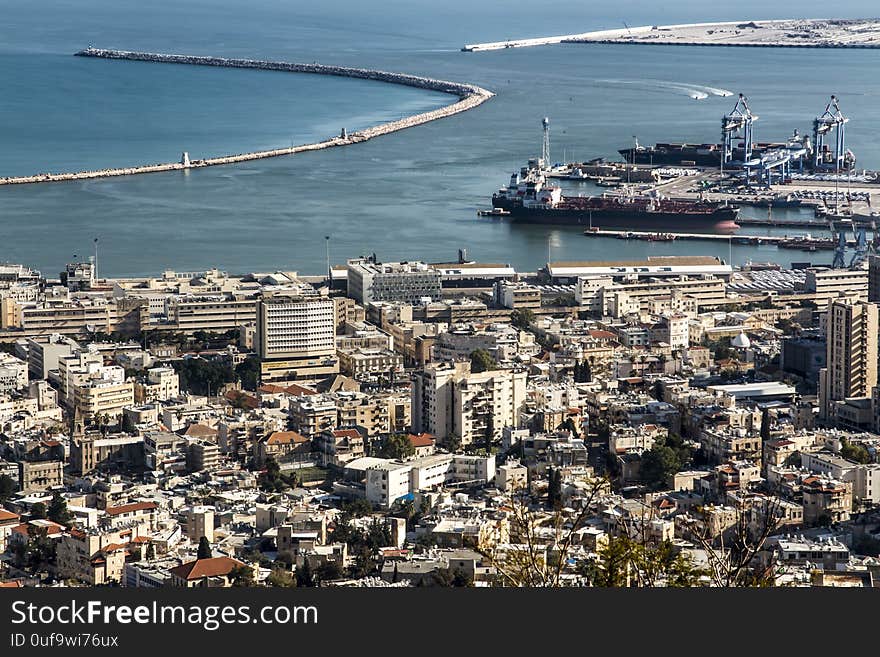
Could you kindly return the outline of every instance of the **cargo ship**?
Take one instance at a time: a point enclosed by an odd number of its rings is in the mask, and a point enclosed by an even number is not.
[[[495,193],[492,198],[492,207],[509,211],[511,222],[565,225],[580,225],[586,227],[609,228],[707,230],[715,232],[732,232],[739,228],[735,221],[739,211],[738,206],[702,200],[679,200],[647,196],[604,195],[563,197],[560,187],[547,184],[542,168],[531,161],[529,166],[512,175],[509,185]]]
[[[723,145],[719,143],[704,143],[700,144],[684,143],[657,143],[651,147],[640,145],[637,139],[633,147],[617,150],[627,163],[637,165],[720,167],[722,159]],[[775,151],[802,152],[806,162],[811,162],[813,146],[809,138],[794,131],[793,135],[783,142],[759,142],[752,145],[751,159],[759,158],[763,155],[768,155]],[[729,160],[732,165],[741,164],[746,156],[741,142],[733,146]]]

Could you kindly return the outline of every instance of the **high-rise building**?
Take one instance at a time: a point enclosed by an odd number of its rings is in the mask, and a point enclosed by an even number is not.
[[[821,419],[834,419],[834,402],[842,401],[849,398],[868,397],[878,382],[878,307],[875,303],[839,301],[829,301],[826,322],[826,367],[821,369],[819,375],[819,413]]]
[[[261,360],[261,376],[263,382],[296,379],[312,379],[321,378],[338,373],[339,367],[335,346],[335,331],[336,319],[334,303],[331,299],[319,295],[312,289],[305,285],[294,288],[287,288],[266,292],[257,300],[257,322],[255,336],[255,347]]]
[[[471,373],[469,361],[428,364],[423,371],[415,374],[412,385],[412,414],[414,431],[431,433],[441,443],[447,442],[452,434],[459,436],[462,446],[483,441],[490,433],[493,439],[500,439],[504,427],[516,426],[518,410],[525,399],[527,373],[523,371],[499,370]]]

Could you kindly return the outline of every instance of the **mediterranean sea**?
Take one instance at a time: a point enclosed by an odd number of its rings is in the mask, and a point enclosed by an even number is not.
[[[99,238],[101,275],[121,276],[218,267],[233,272],[285,269],[308,274],[324,271],[324,235],[329,235],[333,262],[373,251],[382,259],[454,260],[460,247],[478,261],[510,263],[521,270],[533,270],[549,260],[618,259],[699,252],[733,260],[830,262],[831,254],[702,243],[654,243],[583,238],[578,228],[525,226],[475,216],[513,171],[541,151],[540,119],[550,116],[552,160],[612,157],[634,141],[717,141],[721,116],[732,108],[734,98],[708,93],[696,100],[687,89],[721,89],[746,94],[756,115],[756,140],[782,140],[796,129],[806,133],[833,93],[849,118],[847,140],[860,168],[880,168],[880,51],[648,47],[616,45],[564,45],[474,53],[459,52],[464,43],[576,32],[623,25],[824,16],[828,5],[786,1],[770,4],[749,0],[727,8],[679,0],[664,3],[552,0],[543,3],[450,0],[444,3],[331,1],[311,4],[273,0],[151,0],[46,0],[3,4],[0,32],[0,175],[24,175],[178,160],[184,149],[194,158],[309,142],[441,106],[453,99],[442,94],[376,82],[297,74],[77,58],[71,55],[85,46],[369,67],[478,84],[498,95],[474,110],[352,146],[234,165],[110,179],[0,187],[0,261],[22,262],[54,276],[74,254],[89,253],[94,237]],[[872,3],[854,1],[835,4],[836,17],[857,17],[875,14]],[[570,183],[571,193],[595,191],[589,185]],[[804,229],[773,229],[773,233],[803,234]],[[743,214],[757,216],[763,211],[744,207]]]

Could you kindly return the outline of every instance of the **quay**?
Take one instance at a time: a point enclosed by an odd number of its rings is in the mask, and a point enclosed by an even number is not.
[[[809,251],[834,249],[837,244],[836,240],[829,238],[820,238],[809,236],[795,236],[737,235],[702,233],[657,232],[640,231],[613,229],[589,228],[584,231],[584,235],[588,237],[601,237],[623,239],[634,239],[646,241],[668,242],[680,240],[685,241],[711,241],[754,246],[763,245],[771,245],[780,248],[795,249]],[[848,246],[856,246],[855,240],[848,240]]]
[[[262,151],[258,151],[200,159],[191,159],[185,154],[180,161],[127,167],[63,173],[42,173],[28,176],[0,177],[0,185],[25,184],[80,180],[191,169],[230,164],[319,150],[358,143],[380,136],[451,116],[475,108],[495,95],[492,92],[475,85],[387,71],[326,65],[212,57],[100,49],[90,47],[76,53],[76,56],[149,62],[267,70],[337,76],[372,80],[441,92],[459,97],[457,102],[435,110],[417,114],[350,133],[343,130],[340,135],[318,142]]]

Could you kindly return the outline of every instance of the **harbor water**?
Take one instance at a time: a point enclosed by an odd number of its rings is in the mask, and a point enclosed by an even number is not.
[[[87,46],[369,67],[479,84],[498,95],[472,111],[344,148],[194,171],[0,188],[0,261],[24,262],[53,276],[74,254],[89,253],[93,238],[99,237],[102,275],[135,275],[215,266],[236,272],[284,268],[312,274],[323,270],[325,234],[335,262],[373,251],[382,259],[451,260],[462,247],[481,262],[506,262],[531,271],[549,260],[607,260],[699,252],[733,260],[830,262],[831,254],[784,251],[768,246],[588,239],[577,228],[518,225],[476,215],[511,172],[541,150],[540,118],[550,116],[552,160],[616,157],[616,150],[638,141],[715,141],[733,98],[712,91],[746,92],[757,115],[756,140],[784,139],[797,127],[803,134],[834,92],[848,117],[847,138],[861,168],[880,168],[880,80],[875,75],[880,51],[751,49],[568,45],[461,54],[463,43],[614,27],[623,19],[632,24],[808,16],[803,3],[781,2],[769,9],[754,1],[706,15],[702,3],[674,2],[653,10],[632,2],[591,4],[551,0],[523,22],[507,3],[491,0],[474,7],[460,0],[436,5],[383,1],[381,13],[353,2],[331,2],[303,10],[275,0],[156,2],[85,0],[75,3],[50,0],[5,7],[0,53],[0,176],[175,161],[184,149],[193,158],[302,143],[442,106],[449,97],[427,91],[366,81],[296,74],[82,59],[71,54]],[[842,17],[872,14],[867,2],[846,2],[835,9]],[[804,234],[808,229],[752,228],[747,233]],[[592,191],[583,183],[566,183],[566,192]],[[743,208],[745,216],[766,216],[766,209]],[[795,211],[773,210],[778,219]]]

